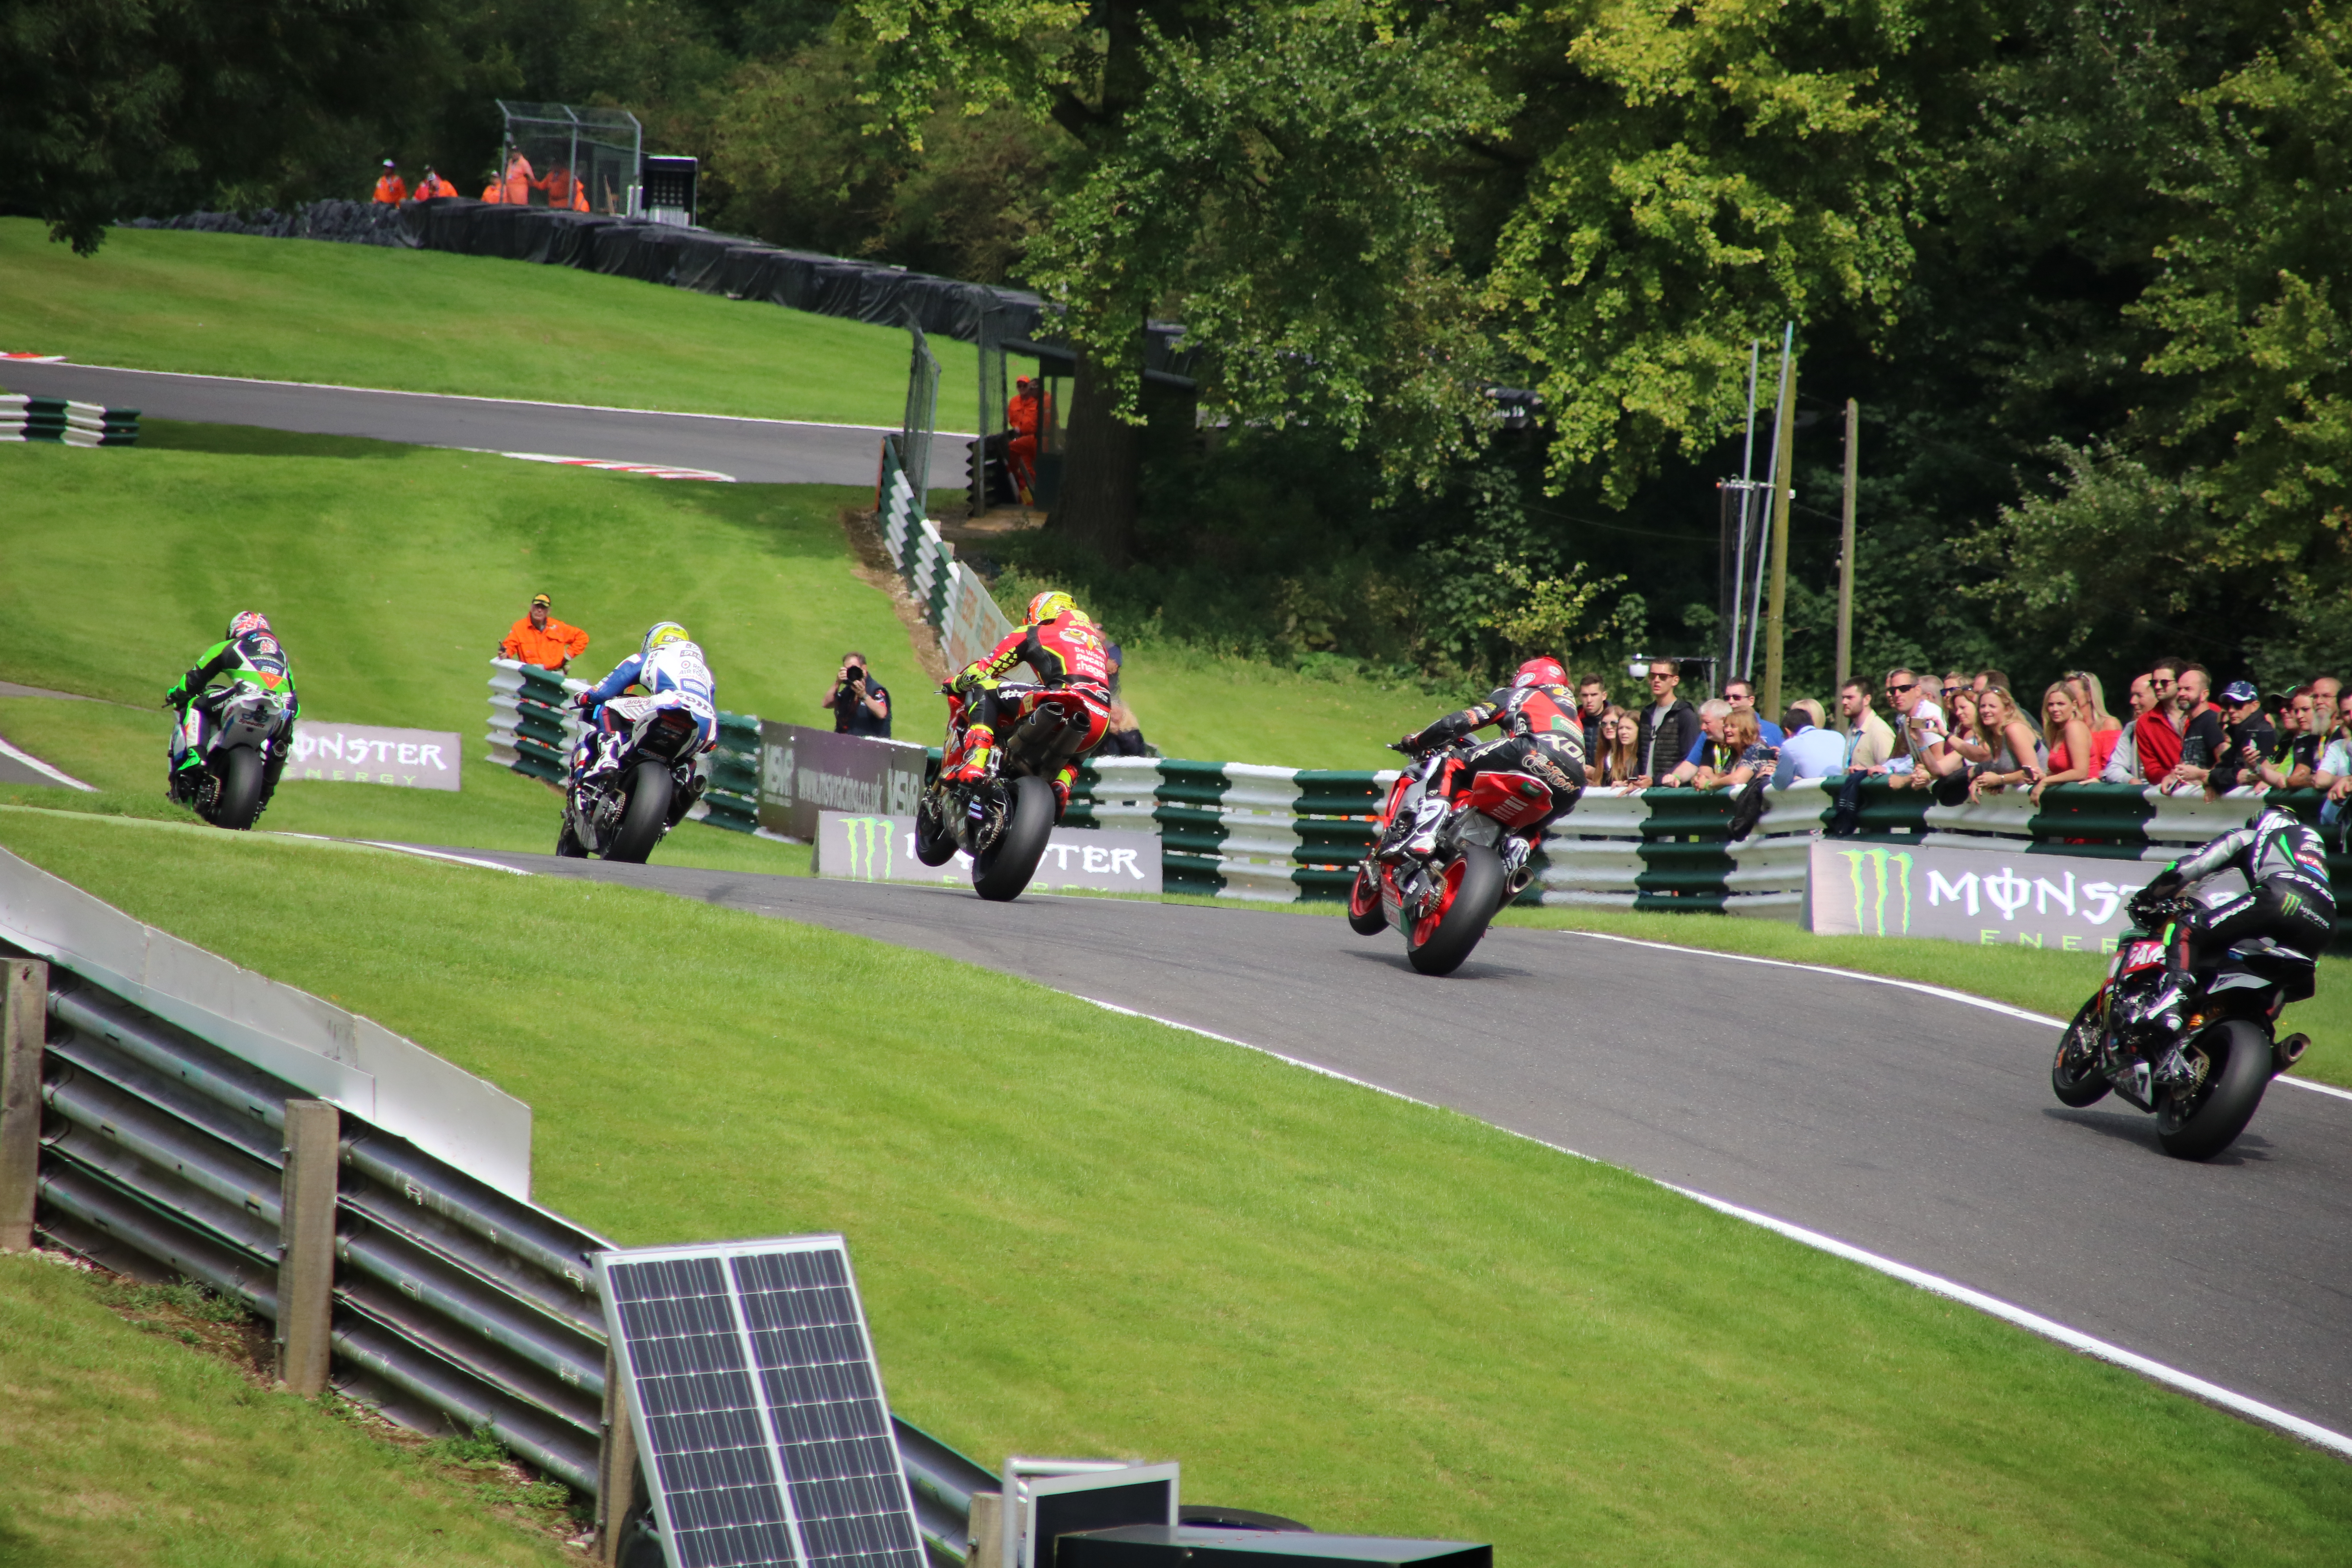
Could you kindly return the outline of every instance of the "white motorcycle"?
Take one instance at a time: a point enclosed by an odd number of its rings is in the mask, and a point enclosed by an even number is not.
[[[201,725],[194,746],[200,759],[199,767],[175,770],[172,781],[172,798],[192,805],[206,821],[231,830],[249,830],[269,801],[272,757],[281,756],[290,742],[292,703],[288,693],[268,690],[253,681],[238,681],[230,687],[207,689],[191,700]]]

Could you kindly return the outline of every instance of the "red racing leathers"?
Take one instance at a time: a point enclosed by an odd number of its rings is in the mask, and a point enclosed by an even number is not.
[[[1055,702],[1087,725],[1077,758],[1099,745],[1109,729],[1109,672],[1107,643],[1098,626],[1077,612],[1070,610],[1048,621],[1025,625],[1003,639],[990,654],[968,666],[954,683],[964,695],[970,718],[957,748],[945,761],[948,777],[974,779],[985,773],[999,730],[1018,722],[1041,702]],[[1043,689],[999,693],[996,683],[1007,672],[1024,662],[1030,666]],[[1051,781],[1059,808],[1066,806],[1078,763],[1074,759]]]
[[[1518,831],[1530,847],[1540,842],[1544,826],[1570,809],[1587,785],[1581,729],[1575,695],[1562,685],[1533,684],[1496,689],[1486,700],[1442,718],[1402,742],[1412,751],[1422,754],[1492,724],[1501,730],[1501,737],[1473,749],[1453,778],[1453,791],[1457,795],[1480,773],[1493,769],[1524,772],[1543,782],[1551,790],[1551,810],[1542,818]],[[1415,838],[1424,837],[1443,812],[1416,826]]]

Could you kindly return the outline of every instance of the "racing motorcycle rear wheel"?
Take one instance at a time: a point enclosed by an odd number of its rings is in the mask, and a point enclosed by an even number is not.
[[[645,760],[632,768],[627,787],[628,801],[604,858],[614,862],[643,864],[665,833],[672,787],[669,769],[661,763]]]
[[[2093,1104],[2109,1093],[2109,1082],[2096,1058],[2101,1021],[2100,997],[2095,994],[2080,1010],[2060,1040],[2050,1072],[2053,1093],[2062,1104],[2079,1110]]]
[[[1348,919],[1350,928],[1359,935],[1373,935],[1383,930],[1386,924],[1380,884],[1374,862],[1368,858],[1360,866],[1349,888]]]
[[[2189,1094],[2176,1089],[2158,1102],[2158,1134],[2164,1152],[2177,1158],[2202,1161],[2219,1154],[2240,1135],[2255,1112],[2271,1079],[2272,1045],[2263,1029],[2244,1018],[2228,1018],[2206,1029],[2189,1042],[2213,1061],[2198,1090]]]
[[[1027,888],[1048,844],[1056,812],[1053,790],[1045,780],[1029,774],[1004,782],[1008,797],[1003,826],[993,840],[973,857],[973,887],[980,897],[990,901],[1011,901]]]
[[[1409,960],[1416,972],[1435,976],[1450,973],[1467,959],[1499,907],[1506,876],[1496,854],[1483,846],[1470,845],[1439,873],[1443,885],[1436,910],[1412,922],[1406,932]]]
[[[251,747],[240,745],[229,749],[219,760],[221,783],[210,819],[217,826],[230,830],[249,830],[261,810],[265,763],[259,752]]]

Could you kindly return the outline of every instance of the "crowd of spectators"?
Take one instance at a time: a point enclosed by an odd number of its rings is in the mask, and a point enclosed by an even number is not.
[[[2013,790],[2039,804],[2051,785],[2096,781],[2209,798],[2313,787],[2327,794],[2323,820],[2336,822],[2352,798],[2352,703],[2338,678],[2322,675],[2284,693],[2263,694],[2250,680],[2233,680],[2216,694],[2210,672],[2189,660],[2164,658],[2128,682],[2126,715],[2111,713],[2099,676],[2072,670],[2046,687],[2036,704],[2021,701],[2003,670],[1927,672],[1895,668],[1878,684],[1857,677],[1839,689],[1835,722],[1810,698],[1792,702],[1777,721],[1757,712],[1752,684],[1734,679],[1720,696],[1695,705],[1679,695],[1683,671],[1675,660],[1655,660],[1646,672],[1651,701],[1633,711],[1610,702],[1604,679],[1587,675],[1577,687],[1591,785],[1740,790],[1760,778],[1777,786],[1863,775],[1883,777],[1893,789],[1926,789],[1948,805]]]

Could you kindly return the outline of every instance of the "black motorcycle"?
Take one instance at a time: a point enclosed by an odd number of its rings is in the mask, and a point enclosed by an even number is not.
[[[606,708],[632,723],[614,768],[593,773],[569,790],[555,854],[567,858],[598,857],[610,861],[643,864],[664,836],[685,818],[708,784],[695,766],[700,748],[700,728],[693,714],[675,707],[655,707],[651,698],[618,698]]]
[[[1006,682],[995,689],[1002,711],[1025,701],[1029,710],[994,746],[985,775],[972,782],[948,782],[941,763],[932,763],[917,811],[914,841],[915,855],[926,866],[942,866],[961,850],[971,858],[973,889],[985,900],[1010,901],[1026,889],[1048,845],[1058,811],[1049,780],[1076,757],[1092,725],[1090,699],[1074,689]],[[959,754],[969,711],[966,698],[950,685],[941,687],[950,707],[945,758]]]
[[[2186,949],[2205,907],[2189,898],[2146,901],[2133,915],[2147,930],[2126,934],[2101,987],[2080,1009],[2057,1047],[2051,1076],[2055,1097],[2068,1107],[2085,1108],[2113,1091],[2136,1107],[2157,1115],[2160,1144],[2168,1154],[2189,1160],[2208,1160],[2228,1147],[2250,1122],[2272,1078],[2295,1064],[2309,1043],[2305,1034],[2276,1037],[2274,1024],[2284,1005],[2310,997],[2316,987],[2314,958],[2265,938],[2252,939],[2189,970]]]
[[[205,820],[231,830],[250,830],[272,795],[270,759],[282,755],[292,741],[292,704],[287,693],[268,690],[248,680],[228,687],[209,689],[192,699],[192,707],[201,717],[195,746],[199,766],[174,771],[171,783],[172,798],[193,806]]]

